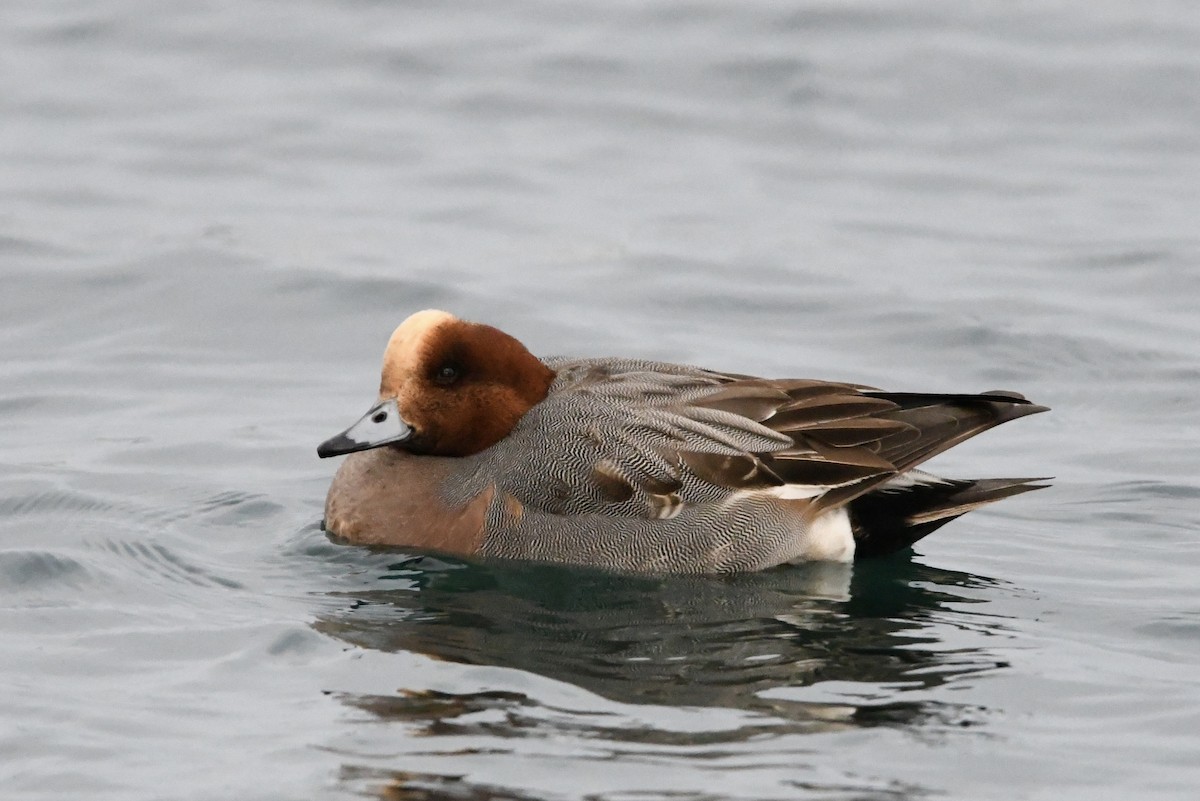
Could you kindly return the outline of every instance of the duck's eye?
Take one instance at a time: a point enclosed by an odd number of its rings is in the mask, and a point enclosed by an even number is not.
[[[441,385],[446,386],[453,384],[461,377],[461,371],[457,366],[450,364],[446,364],[437,369],[434,375],[435,382]]]

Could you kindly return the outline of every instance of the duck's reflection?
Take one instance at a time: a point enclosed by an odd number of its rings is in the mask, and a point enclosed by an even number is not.
[[[930,630],[932,622],[949,617],[948,605],[975,601],[960,589],[992,585],[986,578],[921,566],[903,557],[851,565],[815,564],[729,578],[632,577],[538,565],[467,565],[423,557],[397,558],[370,588],[346,593],[347,605],[324,615],[314,624],[319,631],[361,647],[386,651],[412,651],[455,662],[516,668],[570,683],[619,702],[690,706],[722,706],[817,722],[844,725],[902,722],[934,712],[925,704],[896,702],[899,689],[931,688],[961,673],[1000,666],[981,649],[946,648]],[[875,701],[802,703],[796,689],[822,682],[850,682],[873,691]],[[355,703],[384,715],[401,715],[399,705],[436,706],[442,719],[465,699],[359,699]],[[477,698],[484,705],[495,704],[502,695]],[[995,625],[979,615],[974,627]]]
[[[403,689],[388,695],[345,695],[342,700],[380,720],[402,725],[407,742],[419,742],[410,771],[396,771],[396,761],[357,753],[345,767],[342,782],[358,792],[419,799],[534,798],[505,779],[503,788],[463,776],[464,767],[477,764],[486,776],[487,756],[514,749],[538,765],[540,743],[575,742],[588,759],[637,764],[646,758],[697,760],[732,758],[740,764],[786,764],[799,776],[824,776],[819,755],[808,765],[787,735],[879,726],[970,723],[976,710],[929,699],[929,690],[963,673],[1001,667],[972,634],[957,637],[958,628],[995,630],[995,618],[963,610],[996,584],[986,578],[921,566],[905,556],[854,565],[808,565],[725,579],[625,577],[558,567],[525,565],[475,565],[378,553],[367,559],[367,587],[334,594],[343,603],[313,623],[319,631],[366,649],[415,652],[454,662],[514,668],[563,681],[621,703],[688,707],[721,707],[738,712],[707,713],[701,726],[646,725],[645,719],[549,706],[511,686],[450,693]],[[849,775],[828,790],[857,798],[913,797],[923,789],[886,787]],[[561,755],[551,748],[546,763],[561,767]]]

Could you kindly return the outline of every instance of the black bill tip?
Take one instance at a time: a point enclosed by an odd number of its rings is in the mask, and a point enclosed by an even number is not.
[[[352,440],[343,434],[338,434],[320,444],[317,449],[318,458],[325,458],[342,455],[365,449],[370,445]]]

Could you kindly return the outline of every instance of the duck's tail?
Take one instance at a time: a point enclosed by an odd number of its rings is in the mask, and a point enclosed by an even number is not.
[[[967,512],[984,505],[1018,494],[1047,487],[1046,478],[1015,478],[964,480],[943,479],[917,471],[910,472],[850,501],[848,508],[850,522],[856,545],[855,558],[883,555],[907,548],[936,529]]]

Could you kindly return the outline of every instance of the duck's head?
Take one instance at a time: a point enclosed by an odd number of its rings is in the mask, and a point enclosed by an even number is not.
[[[463,321],[444,311],[426,310],[411,315],[393,333],[384,353],[379,400],[357,423],[318,446],[318,455],[323,458],[389,445],[422,455],[464,456],[480,452],[506,437],[526,411],[545,398],[555,373],[532,354],[518,340],[490,326]]]

